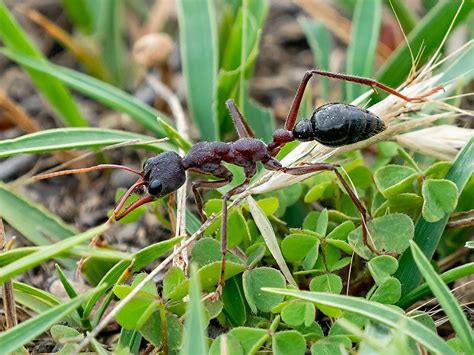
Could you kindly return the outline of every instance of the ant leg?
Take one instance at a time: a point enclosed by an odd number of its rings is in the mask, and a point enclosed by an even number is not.
[[[207,216],[205,214],[203,210],[203,202],[202,197],[199,191],[200,188],[205,188],[209,189],[222,187],[227,184],[232,180],[232,175],[231,177],[221,180],[213,181],[201,180],[192,182],[192,189],[194,196],[198,212],[200,216],[203,223],[207,220]]]
[[[303,175],[319,171],[333,171],[336,175],[361,215],[362,223],[362,232],[363,242],[366,247],[373,253],[377,255],[382,255],[382,253],[377,250],[369,243],[368,238],[367,223],[368,215],[367,211],[351,188],[339,172],[337,168],[337,165],[321,163],[316,163],[298,167],[282,167],[277,170],[293,175]]]
[[[388,93],[396,96],[408,102],[419,101],[423,101],[427,97],[443,89],[443,86],[439,85],[434,88],[426,93],[422,95],[414,97],[409,97],[390,87],[373,79],[369,78],[352,75],[331,72],[318,70],[312,70],[308,73],[314,74],[346,81],[353,82],[369,86],[373,88],[378,88]]]
[[[236,106],[233,100],[231,98],[225,102],[229,110],[234,123],[234,125],[238,134],[239,138],[244,138],[248,137],[255,138],[255,134],[246,121]]]
[[[228,215],[227,203],[230,198],[235,195],[241,193],[246,190],[250,182],[250,179],[255,175],[256,171],[256,164],[253,162],[249,162],[249,165],[244,167],[245,176],[246,176],[245,180],[239,185],[235,187],[230,190],[224,195],[223,202],[221,218],[222,219],[221,226],[221,251],[222,255],[219,281],[217,287],[213,296],[214,299],[219,299],[222,293],[225,282],[225,269],[227,249],[227,213]]]
[[[428,92],[422,95],[414,97],[408,97],[396,90],[388,86],[373,79],[339,73],[317,70],[310,70],[305,73],[300,84],[292,104],[285,123],[285,129],[291,131],[296,123],[297,115],[303,96],[306,87],[310,79],[314,75],[319,75],[336,79],[367,85],[373,88],[376,87],[382,90],[398,97],[408,102],[418,101],[422,101],[427,97],[444,88],[441,85],[437,86]]]

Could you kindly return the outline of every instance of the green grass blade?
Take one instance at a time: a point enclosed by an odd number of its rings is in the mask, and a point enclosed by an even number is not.
[[[1,333],[0,334],[0,344],[2,344],[2,352],[7,354],[19,348],[46,331],[54,324],[60,321],[96,292],[100,290],[96,289],[71,300],[64,302],[57,306],[35,317],[23,322],[15,327]]]
[[[197,274],[197,267],[192,264],[191,271],[191,277],[189,289],[189,300],[187,307],[183,345],[181,352],[182,355],[189,354],[204,355],[208,354],[208,344],[206,332],[206,322],[204,314],[203,304],[201,300],[201,288],[198,275]]]
[[[261,139],[271,140],[271,135],[268,135],[268,129],[259,131],[262,124],[261,117],[252,115],[246,111],[247,105],[240,105],[240,101],[249,102],[248,91],[248,82],[252,75],[259,49],[262,28],[263,28],[269,7],[268,1],[258,0],[247,0],[243,5],[246,5],[245,12],[242,6],[239,9],[232,25],[226,24],[231,27],[228,37],[222,56],[220,64],[220,69],[218,77],[217,100],[217,117],[223,134],[229,133],[236,134],[225,103],[227,99],[232,98],[238,103],[239,108],[250,125]],[[273,114],[270,122],[264,122],[263,124],[269,127],[274,125],[273,118]],[[242,35],[245,28],[246,36]],[[265,109],[258,107],[259,111]],[[243,95],[243,100],[239,97]]]
[[[356,2],[352,23],[351,38],[348,49],[347,57],[346,72],[352,75],[357,75],[367,77],[371,77],[373,73],[377,46],[380,30],[381,19],[382,11],[381,0],[361,0]],[[367,90],[367,88],[359,84],[344,82],[345,92],[345,101],[351,102]]]
[[[124,65],[126,54],[124,50],[124,46],[121,33],[121,23],[123,23],[123,19],[121,18],[122,6],[123,0],[101,0],[100,15],[98,18],[98,23],[97,34],[101,43],[104,65],[108,70],[114,82],[117,86],[122,87],[124,83],[125,79],[124,75],[126,72]]]
[[[18,195],[11,190],[7,185],[0,183],[0,216],[10,225],[23,235],[32,243],[36,245],[47,245],[71,237],[79,232],[73,228],[69,226],[58,217],[47,210],[42,206]]]
[[[429,260],[431,260],[448,221],[449,216],[447,214],[443,219],[434,223],[429,223],[421,216],[415,227],[415,231],[414,240]],[[445,178],[452,181],[457,185],[458,191],[462,191],[466,183],[474,170],[474,137],[470,140],[459,154]],[[416,269],[416,264],[409,248],[399,259],[399,267],[395,275],[401,283],[402,287],[402,297],[418,286],[421,280],[421,273]]]
[[[410,241],[412,253],[419,270],[425,279],[437,300],[443,309],[462,344],[465,354],[474,353],[474,336],[471,327],[462,310],[457,300],[436,272],[428,259],[424,255],[420,248],[412,241]]]
[[[31,296],[42,300],[46,304],[52,307],[61,303],[61,300],[57,297],[48,292],[24,283],[15,281],[13,283],[14,290],[17,291],[27,293]]]
[[[92,17],[90,9],[86,0],[62,0],[63,7],[74,26],[84,33],[87,34],[91,34],[93,30],[93,26]]]
[[[472,275],[474,274],[474,262],[462,265],[447,271],[440,275],[441,280],[446,284],[453,282],[461,278]],[[419,300],[427,296],[433,294],[428,284],[424,283],[413,290],[401,299],[397,304],[400,307],[405,309]]]
[[[53,108],[64,122],[66,124],[70,126],[88,126],[87,122],[82,116],[71,95],[60,81],[46,74],[32,68],[26,67],[26,71],[42,95],[44,95]],[[28,38],[16,21],[10,13],[2,0],[0,0],[0,38],[6,46],[26,56],[35,57],[37,61],[47,63],[46,59]]]
[[[329,306],[356,313],[377,321],[390,327],[395,328],[407,336],[415,340],[434,353],[446,355],[455,353],[441,337],[419,322],[408,317],[394,308],[375,302],[368,301],[362,298],[347,296],[318,292],[314,292],[284,289],[262,288],[262,291],[274,293],[318,303]]]
[[[332,47],[330,34],[326,27],[305,17],[299,17],[298,21],[305,34],[307,40],[309,44],[315,60],[315,68],[323,70],[330,71],[330,56],[332,51]],[[325,102],[329,102],[331,89],[330,82],[331,78],[321,77],[317,79],[320,83],[320,95]]]
[[[108,226],[104,225],[89,230],[85,232],[61,241],[44,248],[26,257],[20,259],[1,268],[0,269],[0,284],[10,279],[15,276],[20,274],[42,263],[59,255],[63,254],[73,247],[91,239],[96,235],[102,233]]]
[[[71,256],[78,259],[82,257],[93,257],[107,261],[116,261],[114,262],[125,260],[131,261],[132,257],[130,254],[110,249],[98,248],[90,246],[78,246],[71,249],[66,253],[67,256]],[[23,247],[15,249],[12,249],[6,252],[0,254],[0,267],[2,267],[13,262],[18,259],[24,257],[47,247],[48,246],[36,246],[34,247]]]
[[[441,1],[419,22],[417,26],[408,36],[408,40],[415,56],[424,46],[424,49],[420,57],[420,66],[424,64],[436,50],[444,37],[457,11],[461,4],[461,0],[454,0],[452,1]],[[385,84],[395,87],[402,83],[405,79],[410,71],[412,64],[408,47],[405,43],[397,48],[381,69],[377,75],[378,79]],[[454,24],[453,29],[467,18],[468,14],[474,8],[474,2],[470,1],[465,1]]]
[[[59,265],[57,263],[55,266],[59,279],[70,299],[76,298],[78,294],[72,285],[69,281]],[[82,305],[79,305],[76,311],[80,319],[83,328],[86,329],[91,329],[91,325],[89,319],[83,317],[84,313],[84,309],[83,309]]]
[[[164,120],[167,116],[161,113],[122,90],[90,76],[71,69],[38,60],[38,59],[24,55],[16,51],[12,51],[7,49],[0,49],[0,53],[17,62],[27,67],[53,76],[72,88],[112,109],[128,114],[133,119],[157,135],[162,137],[166,134],[155,119],[159,116]]]
[[[180,35],[181,54],[183,63],[183,69],[187,86],[188,102],[192,116],[198,127],[203,140],[215,141],[219,138],[217,117],[214,107],[214,101],[218,67],[218,47],[214,9],[214,3],[210,0],[179,0],[177,4]]]
[[[405,0],[384,0],[385,3],[389,11],[392,11],[392,7],[398,18],[401,26],[405,34],[409,34],[415,27],[419,20],[415,12],[410,9],[407,5]]]
[[[174,150],[173,146],[165,143],[139,144],[139,142],[149,142],[155,140],[155,138],[131,132],[99,128],[60,128],[37,132],[21,136],[17,138],[4,140],[0,141],[0,158],[6,157],[18,154],[22,154],[43,153],[53,151],[75,149],[92,148],[112,145],[122,143],[136,141],[133,147],[143,147],[152,151],[159,152],[165,150]]]

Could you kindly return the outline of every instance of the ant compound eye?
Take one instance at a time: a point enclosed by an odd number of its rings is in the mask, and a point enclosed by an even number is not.
[[[162,190],[162,185],[160,181],[158,180],[154,180],[149,184],[148,189],[148,191],[150,194],[155,196],[159,194]]]

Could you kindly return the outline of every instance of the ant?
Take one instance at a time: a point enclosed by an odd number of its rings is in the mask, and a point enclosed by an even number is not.
[[[222,257],[219,281],[214,296],[219,299],[225,281],[224,276],[227,248],[227,202],[231,197],[244,191],[248,187],[250,180],[256,173],[257,162],[261,162],[267,170],[278,171],[293,175],[304,175],[320,171],[333,171],[362,216],[363,242],[372,253],[379,255],[384,253],[377,250],[368,242],[366,222],[370,217],[366,209],[338,170],[339,165],[326,163],[313,163],[295,167],[284,167],[275,157],[284,145],[295,140],[304,142],[315,140],[324,145],[332,147],[342,146],[365,140],[385,130],[386,127],[382,119],[369,111],[353,105],[341,103],[329,103],[315,109],[310,119],[302,119],[297,122],[297,115],[306,86],[313,74],[366,85],[374,89],[378,88],[408,102],[422,101],[428,96],[440,90],[441,86],[436,87],[427,93],[416,97],[408,97],[392,88],[369,78],[318,70],[310,70],[305,73],[294,98],[283,129],[278,129],[274,132],[272,141],[268,144],[257,138],[232,100],[226,102],[235,126],[239,139],[233,142],[199,142],[193,145],[187,154],[183,157],[172,151],[164,152],[146,161],[141,172],[123,166],[106,164],[84,169],[74,169],[38,176],[38,180],[60,175],[88,172],[100,169],[114,168],[123,169],[139,175],[139,179],[128,189],[115,208],[109,221],[121,219],[140,206],[172,193],[184,184],[187,170],[201,174],[213,176],[219,180],[200,180],[192,182],[192,189],[199,214],[203,222],[207,219],[203,209],[203,202],[200,190],[219,188],[231,182],[233,178],[232,172],[224,166],[223,161],[244,168],[245,179],[241,184],[228,191],[223,198],[221,232],[221,247]],[[137,200],[120,212],[129,196],[145,188],[149,192]]]

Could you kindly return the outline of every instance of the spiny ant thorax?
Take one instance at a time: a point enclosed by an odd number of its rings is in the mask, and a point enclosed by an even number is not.
[[[144,172],[143,176],[147,186],[149,194],[158,197],[162,197],[167,195],[170,193],[175,191],[183,185],[186,179],[185,169],[183,165],[182,159],[176,152],[164,152],[155,157],[148,159],[145,163],[143,168]]]

